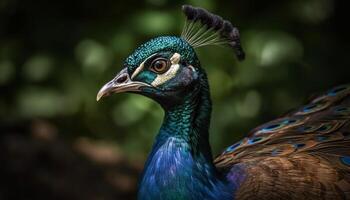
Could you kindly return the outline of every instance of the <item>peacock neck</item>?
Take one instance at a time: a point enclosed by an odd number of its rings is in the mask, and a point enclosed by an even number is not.
[[[211,149],[209,143],[209,130],[211,111],[212,108],[210,95],[207,81],[206,77],[202,77],[200,84],[189,94],[185,95],[184,100],[181,104],[167,109],[165,109],[165,114],[164,118],[163,123],[160,130],[158,140],[162,140],[168,138],[173,138],[185,141],[189,146],[194,156],[200,154],[204,155],[208,162],[212,162],[212,158]]]
[[[198,87],[194,89],[192,93],[185,96],[183,103],[165,110],[165,116],[151,153],[146,163],[139,191],[139,199],[162,199],[166,200],[175,199],[232,199],[233,192],[228,189],[226,184],[221,179],[212,161],[212,157],[211,150],[208,139],[208,131],[210,122],[211,108],[211,103],[208,85],[206,76],[203,74]]]

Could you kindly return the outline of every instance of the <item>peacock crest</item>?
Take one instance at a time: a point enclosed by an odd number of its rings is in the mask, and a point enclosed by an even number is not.
[[[243,61],[245,54],[241,46],[239,30],[235,27],[228,21],[223,19],[219,16],[211,13],[204,9],[200,8],[196,8],[189,5],[183,5],[182,9],[187,18],[182,32],[181,37],[185,40],[194,48],[211,45],[228,45],[234,49],[238,59]]]

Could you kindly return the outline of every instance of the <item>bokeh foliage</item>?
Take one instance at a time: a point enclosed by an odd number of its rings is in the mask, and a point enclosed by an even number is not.
[[[348,53],[350,48],[347,28],[341,22],[347,15],[341,2],[332,0],[238,1],[193,0],[183,1],[158,0],[100,1],[84,0],[36,1],[0,0],[0,86],[1,90],[0,109],[1,125],[14,127],[37,120],[44,120],[53,126],[59,136],[69,143],[83,137],[107,141],[117,146],[130,160],[144,160],[162,120],[163,113],[159,106],[147,98],[131,94],[115,95],[96,103],[96,94],[100,87],[114,76],[121,68],[123,59],[139,45],[150,38],[161,35],[180,35],[184,20],[180,6],[185,3],[203,7],[228,19],[240,28],[243,46],[247,52],[246,61],[238,63],[235,59],[231,50],[224,47],[206,47],[197,51],[203,67],[208,71],[214,105],[211,128],[211,142],[215,153],[219,153],[225,147],[236,141],[254,127],[275,117],[302,103],[310,94],[324,90],[329,87],[349,81]]]

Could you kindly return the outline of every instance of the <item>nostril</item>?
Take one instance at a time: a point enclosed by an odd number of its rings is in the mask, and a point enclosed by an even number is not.
[[[124,74],[122,75],[116,79],[116,83],[123,83],[127,81],[127,76],[128,75]]]

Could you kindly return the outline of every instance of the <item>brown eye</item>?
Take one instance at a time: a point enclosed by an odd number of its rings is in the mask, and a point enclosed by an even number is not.
[[[162,58],[160,58],[155,60],[154,60],[151,65],[151,70],[157,73],[162,73],[166,72],[169,68],[169,65],[167,60]]]

